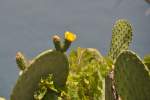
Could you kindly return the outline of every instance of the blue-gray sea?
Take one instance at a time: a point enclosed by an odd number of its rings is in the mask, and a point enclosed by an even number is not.
[[[76,33],[78,37],[76,41],[72,44],[72,48],[76,48],[77,46],[84,47],[90,47],[99,49],[103,55],[106,55],[110,45],[111,33],[112,35],[111,29],[113,24],[117,19],[122,18],[128,19],[132,23],[133,27],[133,35],[134,35],[131,47],[132,50],[139,54],[140,58],[147,54],[150,54],[150,5],[143,0],[0,0],[0,96],[3,96],[9,99],[10,94],[18,76],[19,71],[16,66],[15,59],[15,55],[17,51],[21,51],[25,53],[28,58],[30,59],[35,56],[40,52],[46,49],[53,48],[53,44],[51,40],[51,36],[55,34],[59,34],[59,35],[63,36],[64,31],[68,30]]]

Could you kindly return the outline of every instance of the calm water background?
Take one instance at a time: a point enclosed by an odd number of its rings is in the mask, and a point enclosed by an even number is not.
[[[18,76],[19,71],[16,66],[15,59],[15,55],[17,51],[23,51],[26,55],[30,59],[35,56],[40,52],[44,50],[49,48],[53,48],[53,44],[50,39],[51,36],[56,33],[63,35],[64,30],[69,30],[75,32],[78,36],[77,41],[73,44],[72,49],[78,46],[85,47],[89,47],[98,48],[103,55],[107,54],[109,46],[111,35],[111,31],[112,25],[116,19],[121,18],[126,18],[131,22],[134,27],[134,35],[132,44],[131,49],[138,53],[142,58],[146,54],[150,53],[150,15],[145,15],[146,9],[150,8],[150,5],[143,0],[0,0],[0,96],[5,96],[8,100],[11,90],[15,83]]]

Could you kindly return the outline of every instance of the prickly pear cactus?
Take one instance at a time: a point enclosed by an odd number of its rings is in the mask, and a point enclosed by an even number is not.
[[[121,96],[122,100],[150,100],[150,78],[148,70],[145,65],[141,60],[134,52],[130,51],[123,51],[119,56],[116,61],[115,63],[114,76],[115,84],[118,94]]]
[[[69,70],[69,65],[67,56],[64,53],[69,47],[71,43],[71,42],[75,40],[75,36],[74,34],[70,32],[66,32],[65,35],[65,43],[62,45],[61,46],[60,39],[58,36],[54,36],[53,39],[54,45],[55,43],[55,49],[57,50],[48,50],[44,51],[41,53],[36,57],[35,57],[29,64],[25,63],[29,61],[25,60],[25,57],[20,53],[21,52],[17,53],[16,58],[17,64],[19,68],[21,71],[19,78],[14,88],[13,89],[11,96],[11,100],[33,100],[35,99],[34,96],[35,91],[37,91],[39,86],[38,86],[41,80],[41,78],[46,77],[48,77],[48,75],[53,75],[53,78],[54,86],[59,88],[63,88],[65,87],[68,74]],[[45,95],[46,97],[48,93],[45,93]],[[55,100],[54,98],[53,100]]]
[[[115,59],[116,59],[122,50],[127,50],[132,39],[132,28],[130,24],[127,20],[123,19],[119,19],[119,21],[118,19],[114,25],[113,29],[112,30],[112,35],[111,46],[110,50],[108,54],[108,56],[114,60]]]

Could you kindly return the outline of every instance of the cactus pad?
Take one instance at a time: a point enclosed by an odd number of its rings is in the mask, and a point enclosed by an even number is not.
[[[11,96],[11,100],[34,100],[34,93],[36,90],[38,86],[38,84],[41,78],[46,76],[50,74],[53,74],[54,78],[54,85],[55,85],[61,88],[62,87],[64,87],[67,79],[69,68],[68,60],[65,54],[64,54],[60,52],[51,50],[48,50],[43,52],[33,59],[32,63],[31,64],[23,73],[19,78],[14,88],[13,89]]]
[[[119,54],[122,50],[127,50],[132,39],[132,28],[130,24],[127,20],[121,19],[117,21],[116,22],[112,30],[112,35],[111,46],[110,50],[108,54],[108,56],[114,60],[115,59],[116,59]]]
[[[150,77],[146,68],[144,64],[136,54],[131,51],[123,51],[118,57],[115,63],[114,77],[116,89],[119,95],[121,96],[122,100],[150,100]]]

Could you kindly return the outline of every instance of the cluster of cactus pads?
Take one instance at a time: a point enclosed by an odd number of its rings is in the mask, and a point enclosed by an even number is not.
[[[81,48],[79,47],[75,50],[71,50],[69,56],[65,53],[71,44],[75,39],[76,35],[71,32],[65,32],[64,44],[62,44],[58,35],[53,36],[53,40],[55,47],[55,49],[46,50],[41,53],[31,61],[28,61],[21,52],[18,52],[16,56],[16,61],[18,66],[20,70],[19,77],[12,91],[11,95],[10,100],[150,100],[150,72],[149,68],[150,64],[150,56],[146,56],[143,61],[132,51],[128,50],[129,45],[132,40],[132,28],[130,24],[127,20],[123,19],[119,19],[114,25],[112,32],[112,37],[110,51],[108,52],[108,56],[103,57],[99,51],[93,48]]]

